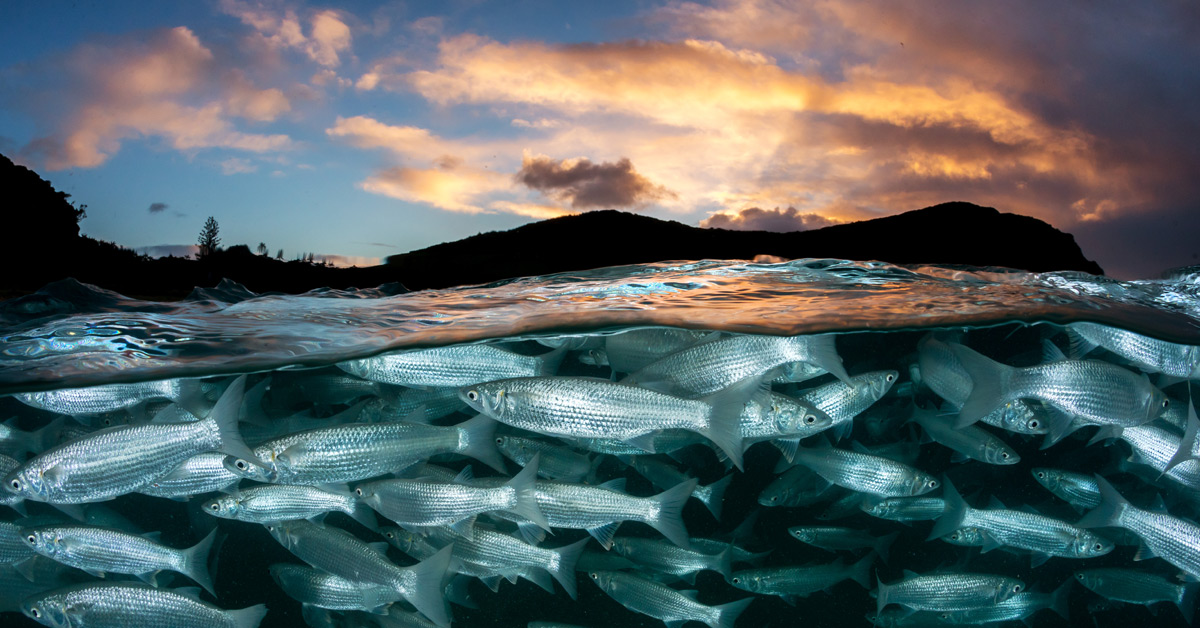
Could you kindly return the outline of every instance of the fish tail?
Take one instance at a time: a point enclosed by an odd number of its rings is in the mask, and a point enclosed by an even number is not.
[[[550,530],[550,525],[541,511],[537,502],[536,482],[540,459],[540,453],[534,455],[533,459],[525,466],[523,470],[506,483],[506,486],[514,490],[516,497],[516,502],[511,511],[520,515],[546,530]]]
[[[1125,507],[1129,505],[1128,501],[1124,499],[1108,481],[1098,475],[1096,479],[1101,495],[1101,503],[1076,523],[1078,527],[1086,528],[1103,527],[1124,527],[1119,523],[1120,516]]]
[[[950,349],[970,376],[974,386],[960,409],[955,428],[961,428],[973,424],[997,408],[1001,407],[1008,398],[1007,383],[1014,369],[991,359],[969,348],[959,344],[950,344]]]
[[[710,407],[708,427],[701,433],[719,447],[739,469],[742,469],[744,445],[742,439],[740,418],[746,404],[759,389],[762,381],[759,377],[750,377],[733,384],[705,398]]]
[[[889,604],[888,595],[891,586],[884,584],[877,573],[876,575],[877,589],[876,595],[877,601],[877,610],[875,616],[875,624],[878,625],[878,620],[882,615],[882,609]]]
[[[879,556],[883,563],[887,563],[889,559],[890,548],[900,533],[897,531],[880,538],[876,543],[873,549]]]
[[[466,446],[461,453],[485,463],[497,471],[507,474],[507,469],[504,460],[496,446],[494,434],[498,423],[486,415],[481,414],[473,418],[458,424],[454,426],[466,432]]]
[[[1178,607],[1188,624],[1192,626],[1193,622],[1197,594],[1200,589],[1200,582],[1189,581],[1183,583],[1181,596],[1177,603]]]
[[[262,620],[266,616],[268,610],[266,604],[258,604],[253,606],[237,610],[228,610],[224,612],[232,618],[234,628],[257,628]]]
[[[727,581],[731,578],[732,566],[733,544],[728,544],[714,559],[713,564],[709,566],[709,569],[717,572],[723,575]]]
[[[926,540],[932,540],[947,535],[961,527],[969,509],[962,498],[947,476],[944,480],[943,497],[945,501],[945,510],[937,520]]]
[[[804,361],[814,364],[824,369],[849,386],[853,387],[854,385],[844,367],[843,362],[835,347],[835,334],[822,334],[824,335],[807,336],[803,337],[807,354]]]
[[[1195,442],[1200,431],[1200,419],[1198,419],[1192,400],[1189,398],[1188,409],[1188,414],[1185,431],[1180,443],[1179,447],[1173,456],[1168,462],[1162,473],[1164,475],[1177,465],[1191,459],[1196,459],[1192,452],[1196,443]]]
[[[432,556],[411,567],[415,575],[415,583],[410,597],[405,591],[399,591],[418,611],[438,626],[449,626],[450,620],[446,602],[443,595],[443,583],[446,579],[454,544],[449,544]]]
[[[200,379],[178,379],[178,388],[169,398],[190,413],[198,418],[210,415],[208,404],[205,399]]]
[[[653,518],[645,522],[655,528],[674,544],[684,548],[690,548],[690,544],[687,531],[682,519],[682,510],[698,482],[695,478],[683,482],[649,499],[657,502],[657,513]]]
[[[865,589],[870,590],[870,571],[876,556],[874,552],[869,552],[867,555],[850,566],[847,574],[848,578],[859,584]]]
[[[748,606],[755,598],[752,597],[712,607],[713,611],[713,617],[704,622],[712,628],[733,628],[737,619]]]
[[[567,353],[567,347],[564,345],[538,357],[541,362],[538,369],[540,375],[555,375]]]
[[[183,573],[199,584],[209,593],[215,595],[213,581],[209,569],[209,556],[218,530],[214,528],[206,537],[194,546],[183,551],[181,565],[179,571]]]
[[[1074,579],[1067,579],[1064,583],[1057,588],[1051,595],[1051,600],[1048,608],[1060,616],[1069,623],[1070,621],[1069,605],[1070,599],[1068,594]]]
[[[558,555],[557,563],[552,567],[545,567],[546,571],[558,581],[572,600],[577,599],[576,565],[585,547],[592,537],[585,537],[579,541],[552,551]]]
[[[238,426],[240,411],[244,394],[246,376],[242,375],[235,379],[233,383],[224,391],[209,415],[208,420],[214,420],[218,431],[220,443],[216,448],[220,452],[266,467],[267,465],[257,458],[253,450],[247,446],[240,433]]]
[[[720,521],[722,510],[724,496],[725,492],[733,478],[733,474],[729,474],[724,477],[700,489],[700,493],[697,497],[708,509],[716,520]]]

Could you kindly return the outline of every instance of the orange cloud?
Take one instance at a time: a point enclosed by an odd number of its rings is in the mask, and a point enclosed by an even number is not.
[[[486,213],[487,209],[477,204],[477,199],[492,192],[511,187],[511,183],[506,177],[490,171],[456,166],[445,168],[420,169],[405,167],[390,168],[376,173],[359,184],[366,191],[414,203],[426,204],[450,211],[466,213]]]
[[[325,10],[314,13],[309,19],[309,34],[305,36],[301,21],[295,11],[290,9],[280,12],[270,10],[262,6],[236,0],[221,0],[219,7],[222,12],[235,17],[255,30],[261,42],[274,49],[289,49],[301,51],[313,61],[327,68],[339,67],[343,55],[349,52],[352,42],[351,31],[337,11]]]

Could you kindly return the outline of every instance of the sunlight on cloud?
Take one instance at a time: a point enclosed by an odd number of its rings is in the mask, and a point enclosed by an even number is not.
[[[328,68],[340,66],[342,55],[350,51],[352,40],[351,31],[336,11],[326,10],[315,13],[309,20],[309,36],[304,34],[300,18],[292,8],[279,12],[238,0],[221,0],[218,6],[223,13],[236,17],[244,24],[255,29],[260,40],[270,48],[300,50],[313,61]]]
[[[512,187],[508,178],[490,171],[453,166],[448,168],[421,169],[404,167],[386,169],[367,178],[359,185],[366,191],[410,202],[428,204],[445,210],[466,213],[483,213],[489,210],[475,204],[477,199],[491,192]]]

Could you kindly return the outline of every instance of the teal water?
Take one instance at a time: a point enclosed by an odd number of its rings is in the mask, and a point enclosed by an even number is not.
[[[393,290],[321,291],[296,296],[256,295],[228,282],[175,304],[139,301],[79,284],[59,283],[36,295],[0,303],[0,394],[183,377],[215,378],[242,373],[284,379],[339,372],[332,364],[391,351],[493,341],[527,354],[539,354],[553,338],[614,335],[636,328],[659,327],[765,335],[837,334],[837,348],[850,374],[892,368],[902,375],[890,394],[857,419],[853,440],[872,446],[916,439],[917,428],[903,424],[902,411],[920,391],[909,378],[917,342],[929,331],[963,332],[964,343],[1006,364],[1028,365],[1040,362],[1039,343],[1074,321],[1100,322],[1176,343],[1200,344],[1200,274],[1181,274],[1170,279],[1122,282],[1076,273],[1031,274],[1000,269],[909,268],[838,260],[800,260],[783,264],[753,264],[712,261],[643,265],[520,279],[481,286],[397,294]],[[913,465],[935,475],[947,474],[975,506],[994,494],[1010,507],[1026,506],[1069,521],[1079,515],[1038,486],[1029,473],[1033,466],[1055,466],[1108,475],[1125,452],[1120,446],[1088,446],[1087,429],[1049,449],[1040,449],[1040,440],[1004,433],[1002,438],[1022,456],[1021,464],[1005,467],[951,463],[949,449],[925,444]],[[930,524],[904,525],[855,513],[834,523],[882,534],[901,532],[889,562],[876,572],[885,583],[897,580],[907,568],[921,573],[966,564],[971,571],[1020,576],[1035,590],[1049,591],[1083,567],[1140,566],[1173,576],[1162,560],[1134,563],[1130,546],[1089,562],[1057,558],[1032,569],[1027,558],[996,551],[981,555],[925,538]],[[748,546],[773,551],[768,566],[832,561],[835,555],[794,542],[784,532],[788,526],[818,523],[829,503],[799,508],[759,508],[755,497],[773,478],[779,451],[761,444],[746,453],[746,470],[735,475],[720,523],[694,502],[684,512],[692,536],[718,537],[758,510],[759,521]],[[480,609],[455,608],[456,626],[518,626],[537,619],[589,626],[663,626],[661,621],[625,610],[579,574],[579,601],[545,592],[524,580],[493,593],[477,583],[471,589]],[[224,520],[216,523],[226,536],[217,571],[217,604],[228,609],[266,602],[271,610],[263,626],[300,626],[299,605],[284,596],[266,574],[268,564],[297,561],[256,525]],[[875,601],[854,583],[842,583],[828,593],[816,593],[792,608],[776,597],[759,597],[736,626],[864,626]],[[195,542],[196,530],[215,522],[195,512],[195,504],[128,494],[107,504],[145,531],[159,530],[179,548]],[[1072,625],[1111,625],[1152,618],[1145,608],[1106,602],[1077,586],[1071,595]],[[705,484],[720,478],[726,470],[703,445],[682,454],[682,468]],[[706,571],[695,586],[705,604],[723,603],[750,596]],[[0,418],[16,417],[21,429],[35,430],[54,416],[0,397]],[[630,493],[647,496],[659,491],[615,459],[603,461],[603,478],[628,477]],[[610,377],[609,370],[585,364],[572,354],[557,374]],[[283,404],[289,412],[303,408],[328,417],[349,404],[321,407],[297,398]],[[1184,625],[1176,610],[1161,606],[1156,625]],[[554,547],[583,537],[583,532],[563,530],[551,539]],[[626,522],[620,532],[658,538],[651,528]],[[1180,501],[1171,511],[1195,521],[1197,506]],[[1034,625],[1069,625],[1045,611],[1034,618]],[[1178,383],[1166,392],[1186,401],[1189,386]],[[28,620],[11,612],[0,616],[5,626]],[[460,412],[438,422],[453,425],[468,416]],[[353,528],[350,520],[333,515],[329,522]],[[30,514],[54,514],[36,503]]]

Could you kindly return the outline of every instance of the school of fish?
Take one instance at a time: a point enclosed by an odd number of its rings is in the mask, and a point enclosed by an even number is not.
[[[838,587],[859,588],[862,606],[834,609],[852,626],[976,625],[1029,619],[1045,610],[1068,619],[1071,607],[1086,605],[1095,618],[1120,607],[1174,605],[1179,619],[1191,625],[1200,581],[1200,428],[1189,391],[1200,372],[1200,346],[1175,344],[1092,322],[1068,325],[1013,325],[1005,342],[978,342],[980,329],[769,337],[657,327],[398,351],[321,368],[20,393],[0,400],[0,473],[7,516],[0,516],[0,613],[19,613],[45,626],[82,628],[294,625],[298,616],[310,626],[450,626],[487,596],[523,581],[574,600],[589,586],[612,598],[603,625],[619,625],[640,613],[675,628],[689,622],[733,628],[751,605],[796,605]],[[275,582],[290,605],[230,604],[217,559],[231,536],[279,546],[292,561],[237,567],[237,576]],[[184,522],[154,531],[121,512],[188,512]],[[705,513],[707,536],[695,535],[684,507]],[[528,626],[568,626],[526,607]]]

